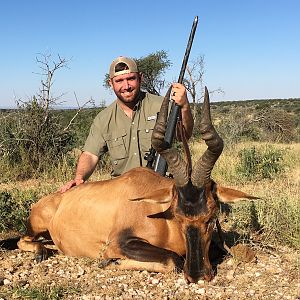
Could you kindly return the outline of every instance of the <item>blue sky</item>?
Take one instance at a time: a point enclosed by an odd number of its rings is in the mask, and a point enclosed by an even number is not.
[[[133,0],[129,1],[61,0],[42,1],[36,0],[0,0],[0,34],[1,38],[0,57],[0,107],[13,107],[16,99],[27,100],[38,91],[41,76],[35,74],[40,71],[35,59],[38,53],[51,54],[54,59],[58,55],[70,60],[67,69],[60,70],[56,75],[53,90],[55,96],[63,94],[64,106],[76,106],[74,92],[81,104],[92,97],[98,104],[104,100],[109,104],[115,97],[102,86],[103,79],[108,70],[111,60],[120,55],[135,57],[141,57],[158,50],[166,50],[173,64],[164,77],[169,81],[177,79],[194,16],[198,15],[199,21],[190,59],[204,54],[205,60],[205,83],[210,90],[222,88],[226,94],[213,96],[213,101],[280,98],[300,98],[300,0],[221,0],[151,1]]]

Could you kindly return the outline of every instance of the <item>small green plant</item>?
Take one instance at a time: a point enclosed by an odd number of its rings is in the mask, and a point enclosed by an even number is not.
[[[241,202],[236,204],[231,207],[230,206],[231,212],[232,214],[230,218],[231,226],[231,230],[233,230],[238,233],[241,237],[245,238],[250,237],[251,233],[260,231],[261,230],[261,226],[259,218],[258,219],[256,204],[252,201],[248,201],[244,202]]]
[[[256,148],[254,145],[250,148],[244,149],[239,152],[239,162],[236,169],[237,173],[246,179],[251,180],[269,179],[273,179],[277,175],[281,173],[284,169],[283,155],[283,151],[281,149],[277,149],[268,145],[261,148]]]
[[[54,287],[49,285],[44,285],[40,286],[35,286],[27,288],[24,288],[20,286],[13,287],[9,287],[4,291],[0,292],[0,298],[3,297],[3,299],[27,299],[46,300],[50,300],[63,299],[67,295],[75,297],[80,294],[80,288],[76,287],[67,286],[63,286],[59,285]]]
[[[0,192],[0,232],[4,232],[8,230],[12,230],[17,231],[24,233],[26,226],[26,221],[28,217],[30,209],[31,204],[37,200],[37,191],[29,190],[24,191],[18,191],[15,193],[4,191]]]
[[[288,197],[289,191],[282,190],[282,195],[278,195],[278,192],[271,194],[267,190],[265,199],[248,202],[241,202],[232,206],[232,215],[230,219],[231,223],[231,230],[238,232],[241,237],[248,238],[253,234],[260,234],[260,242],[263,244],[267,244],[288,245],[296,249],[300,249],[300,213],[299,215],[300,209],[299,203]]]

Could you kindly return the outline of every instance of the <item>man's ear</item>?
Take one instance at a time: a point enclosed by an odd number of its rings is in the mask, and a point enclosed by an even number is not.
[[[137,73],[139,74],[140,83],[141,82],[143,82],[144,78],[144,76],[142,72]]]
[[[244,200],[249,199],[247,200],[259,199],[261,198],[257,197],[248,194],[241,191],[216,185],[216,193],[219,200],[220,201],[224,203],[234,203],[244,199]]]
[[[108,82],[111,88],[113,88],[113,84],[112,79],[109,79]]]

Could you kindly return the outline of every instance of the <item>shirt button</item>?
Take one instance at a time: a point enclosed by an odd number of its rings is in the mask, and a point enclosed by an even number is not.
[[[147,132],[145,133],[149,133],[149,129],[144,130]]]
[[[134,155],[137,155],[137,153],[134,153]]]
[[[135,137],[131,138],[134,140],[135,140]]]
[[[134,121],[133,120],[132,125],[134,125]]]

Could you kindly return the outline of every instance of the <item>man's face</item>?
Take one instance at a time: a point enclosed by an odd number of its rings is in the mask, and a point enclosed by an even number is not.
[[[114,91],[116,95],[122,102],[126,104],[135,103],[136,100],[140,90],[141,76],[139,73],[127,73],[129,74],[124,74],[116,76],[110,80],[110,84]]]

